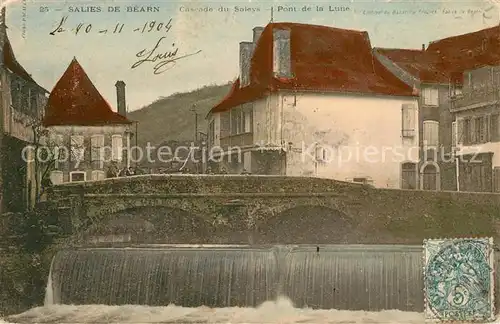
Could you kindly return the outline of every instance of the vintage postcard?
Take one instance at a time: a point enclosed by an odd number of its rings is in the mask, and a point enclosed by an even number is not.
[[[500,234],[500,1],[322,0],[308,2],[291,0],[176,0],[3,0],[0,9],[0,323],[359,323],[494,322],[498,307],[497,261],[494,253]]]

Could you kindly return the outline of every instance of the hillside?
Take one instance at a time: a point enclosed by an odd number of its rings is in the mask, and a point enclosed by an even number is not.
[[[195,117],[191,107],[195,104],[198,115],[198,131],[206,133],[208,125],[205,118],[210,109],[229,93],[230,87],[229,83],[225,85],[214,85],[208,86],[186,93],[179,93],[166,97],[162,97],[149,105],[138,110],[128,113],[131,120],[138,121],[138,146],[144,146],[149,142],[152,146],[156,146],[167,141],[190,141],[194,140],[195,125]]]

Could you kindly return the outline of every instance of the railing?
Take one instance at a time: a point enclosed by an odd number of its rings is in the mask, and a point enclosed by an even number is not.
[[[481,88],[468,91],[456,96],[452,96],[450,99],[450,109],[452,112],[458,110],[471,108],[475,105],[480,106],[493,102],[500,100],[500,89],[492,87],[485,87]]]
[[[220,139],[220,146],[225,149],[229,147],[234,147],[232,148],[239,147],[250,146],[255,144],[253,141],[253,133],[243,133],[241,134],[233,135],[225,137]]]

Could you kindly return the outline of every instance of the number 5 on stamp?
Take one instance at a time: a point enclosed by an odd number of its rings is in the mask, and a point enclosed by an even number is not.
[[[476,239],[441,239],[424,241],[424,278],[425,316],[427,320],[439,322],[448,321],[469,323],[474,322],[488,322],[494,320],[494,269],[493,240],[489,238],[478,238]]]

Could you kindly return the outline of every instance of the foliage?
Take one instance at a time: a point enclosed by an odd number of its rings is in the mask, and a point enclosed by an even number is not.
[[[194,104],[198,115],[198,130],[206,133],[208,125],[205,119],[207,113],[229,93],[230,89],[230,83],[223,85],[210,85],[190,92],[174,94],[168,97],[162,97],[149,105],[138,110],[132,111],[129,115],[130,119],[138,122],[138,145],[143,147],[150,142],[152,146],[156,146],[167,140],[188,141],[193,141],[195,129],[194,114],[191,109]]]
[[[51,220],[47,209],[40,207],[24,213],[12,213],[3,215],[4,224],[7,225],[7,230],[2,233],[0,245],[0,306],[0,314],[19,312],[42,303],[45,295],[45,289],[50,263],[46,256],[47,249],[52,245],[54,238],[61,231],[54,225],[56,220]]]

